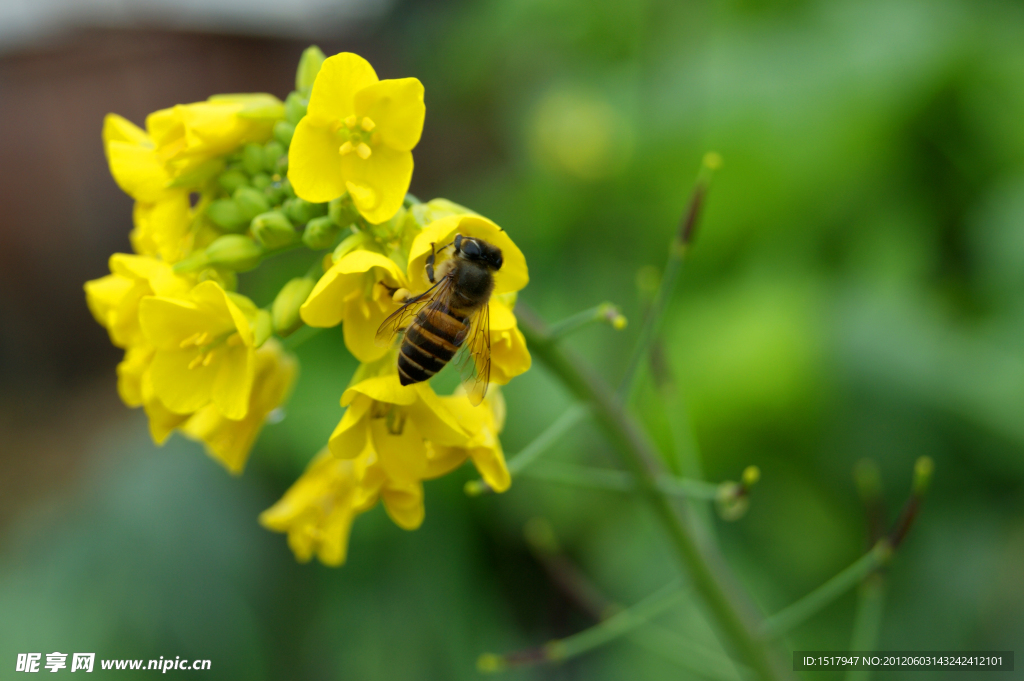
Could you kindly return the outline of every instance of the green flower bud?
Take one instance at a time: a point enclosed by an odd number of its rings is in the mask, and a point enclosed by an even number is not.
[[[264,156],[264,167],[270,172],[276,172],[277,165],[279,160],[285,153],[285,147],[279,142],[272,140],[265,145],[263,150]]]
[[[246,221],[252,220],[256,216],[269,210],[271,206],[263,192],[252,187],[241,187],[233,194],[233,199],[240,210]]]
[[[322,65],[326,58],[324,54],[318,46],[313,45],[307,48],[301,55],[296,75],[296,90],[308,93],[311,89],[318,73]]]
[[[294,198],[285,202],[284,209],[291,220],[296,224],[304,224],[313,219],[327,214],[327,208],[326,204],[314,204],[299,198]]]
[[[200,185],[209,179],[216,176],[224,170],[225,166],[223,159],[214,158],[197,165],[190,170],[174,178],[167,186],[168,188],[175,187],[194,187]]]
[[[240,187],[247,185],[249,182],[249,178],[244,172],[237,168],[233,168],[226,171],[219,176],[218,182],[221,187],[231,195]]]
[[[272,182],[270,175],[265,172],[261,172],[254,175],[251,182],[252,186],[258,189],[264,189],[269,186]]]
[[[308,102],[299,92],[291,92],[285,100],[285,113],[287,122],[293,125],[297,125],[300,120],[305,116]]]
[[[274,250],[289,245],[295,241],[297,235],[293,226],[284,213],[277,211],[270,211],[257,216],[252,220],[250,228],[253,235],[267,250]]]
[[[235,291],[237,288],[237,276],[235,272],[227,270],[212,268],[207,268],[199,271],[196,281],[201,282],[209,280],[217,283],[226,291]]]
[[[295,128],[295,124],[285,121],[278,121],[273,128],[273,134],[274,138],[287,148],[290,144]]]
[[[248,224],[249,220],[236,203],[231,199],[222,199],[211,202],[206,209],[206,215],[216,225],[226,231],[240,231]]]
[[[296,330],[302,324],[299,311],[301,306],[306,300],[316,284],[315,280],[305,277],[291,279],[280,291],[272,304],[272,318],[274,330],[281,336],[287,336]]]
[[[175,273],[186,273],[195,271],[205,267],[209,264],[209,259],[205,251],[194,251],[183,259],[172,266]]]
[[[206,248],[205,254],[209,264],[235,271],[245,271],[253,269],[259,265],[263,250],[261,246],[251,239],[243,235],[225,235],[218,238]]]
[[[250,327],[253,333],[255,347],[259,347],[269,339],[273,332],[271,313],[263,309],[259,309],[250,323]]]
[[[308,221],[302,236],[302,240],[307,247],[314,250],[321,250],[329,248],[333,243],[341,228],[328,216],[322,216]]]
[[[341,227],[345,227],[357,221],[359,216],[358,211],[351,200],[347,193],[341,197],[335,199],[329,202],[328,207],[328,214],[335,223]]]
[[[261,146],[253,143],[250,143],[245,145],[242,151],[242,165],[244,170],[250,175],[254,175],[263,169],[263,150]]]
[[[335,249],[332,255],[332,260],[336,262],[346,255],[371,240],[371,238],[366,232],[358,231],[344,239]]]

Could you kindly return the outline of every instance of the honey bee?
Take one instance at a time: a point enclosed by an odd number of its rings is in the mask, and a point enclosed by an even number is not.
[[[405,331],[398,358],[398,371],[401,385],[408,385],[428,380],[445,366],[464,345],[466,350],[460,359],[463,381],[472,404],[481,404],[488,386],[491,360],[490,353],[489,299],[494,288],[494,273],[503,266],[502,250],[483,240],[458,234],[448,246],[433,250],[426,260],[426,275],[432,286],[424,293],[405,300],[401,307],[387,318],[378,329],[375,341],[380,345],[389,345],[398,333]],[[449,249],[452,255],[435,267],[435,256]]]

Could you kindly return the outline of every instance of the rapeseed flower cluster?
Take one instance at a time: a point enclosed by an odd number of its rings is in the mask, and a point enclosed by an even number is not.
[[[154,441],[161,444],[175,431],[204,444],[207,452],[233,473],[241,473],[262,427],[281,411],[297,379],[298,361],[282,340],[303,326],[323,328],[342,325],[345,347],[362,363],[347,385],[338,385],[343,415],[327,444],[283,497],[259,518],[266,528],[287,533],[289,545],[300,562],[315,556],[328,566],[344,563],[353,518],[380,503],[398,526],[415,530],[425,518],[423,483],[471,461],[489,486],[501,492],[511,485],[499,438],[506,417],[499,386],[530,368],[530,357],[513,312],[517,293],[529,282],[525,259],[508,234],[490,220],[443,198],[421,203],[409,194],[414,150],[425,122],[424,88],[416,78],[381,80],[367,61],[349,52],[327,58],[314,46],[302,54],[294,90],[282,101],[269,94],[222,95],[149,114],[143,129],[112,113],[104,122],[103,141],[113,180],[135,200],[132,254],[114,254],[109,274],[84,285],[90,310],[125,355],[117,370],[119,394],[129,407],[144,407]],[[459,235],[487,240],[504,254],[489,306],[491,385],[482,404],[475,406],[462,388],[440,397],[429,382],[402,386],[397,373],[397,346],[374,342],[379,326],[407,299],[431,288],[426,273],[427,256]],[[278,253],[298,248],[315,251],[308,274],[283,283],[275,298],[262,307],[239,292],[239,274],[256,268]]]

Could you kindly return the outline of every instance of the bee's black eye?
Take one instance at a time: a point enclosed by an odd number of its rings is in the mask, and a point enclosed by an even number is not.
[[[470,259],[478,259],[481,254],[481,250],[477,241],[465,238],[462,238],[460,252],[466,257]]]

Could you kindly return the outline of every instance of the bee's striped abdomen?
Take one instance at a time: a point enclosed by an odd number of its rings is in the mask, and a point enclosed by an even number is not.
[[[427,380],[443,368],[452,358],[465,339],[468,331],[466,317],[446,307],[441,308],[427,308],[420,311],[406,330],[398,359],[399,378],[402,386]]]

